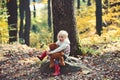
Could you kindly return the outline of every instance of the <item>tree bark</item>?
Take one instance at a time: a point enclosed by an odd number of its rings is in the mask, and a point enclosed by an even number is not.
[[[91,0],[88,0],[87,5],[88,6],[92,5],[91,4]]]
[[[30,8],[29,7],[30,3],[29,0],[20,0],[20,29],[19,34],[20,38],[24,39],[25,41],[25,45],[26,43],[29,47],[30,43],[29,37],[30,33],[31,19]],[[23,24],[24,17],[25,15],[25,24]]]
[[[9,43],[17,41],[17,0],[11,0],[7,2],[8,15],[9,15],[8,19],[9,31]]]
[[[80,0],[77,0],[77,9],[80,9]]]
[[[29,0],[26,0],[26,1],[25,5],[26,3],[25,10],[26,10],[25,13],[26,17],[25,22],[25,34],[24,32],[25,38],[24,36],[25,40],[25,45],[26,43],[29,47],[30,43],[30,35],[29,37],[30,33],[31,20],[30,8],[29,7],[30,3]]]
[[[100,36],[101,35],[102,27],[102,0],[96,0],[96,30],[97,32],[96,33]]]
[[[19,8],[20,14],[20,24],[19,37],[20,39],[24,39],[24,31],[23,33],[24,27],[23,21],[24,19],[24,14],[25,8],[24,4],[25,6],[24,0],[20,0]]]
[[[49,31],[52,31],[51,24],[51,0],[48,0],[48,23]]]
[[[33,5],[34,10],[33,15],[35,19],[36,16],[36,9],[35,4],[36,0],[33,0],[34,4]]]
[[[54,37],[54,41],[58,40],[57,39],[57,35],[60,30],[65,30],[69,33],[69,37],[71,44],[71,51],[70,55],[74,55],[74,57],[77,53],[79,43],[78,40],[77,32],[76,28],[76,24],[74,14],[74,6],[73,8],[74,4],[74,0],[52,0],[52,6],[53,20],[53,25]]]
[[[85,0],[81,0],[85,3],[87,1]]]

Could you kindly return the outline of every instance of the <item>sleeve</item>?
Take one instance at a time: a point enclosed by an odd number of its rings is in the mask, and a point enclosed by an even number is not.
[[[55,49],[55,50],[49,52],[52,54],[53,54],[60,51],[64,50],[67,46],[69,44],[62,44],[62,45]]]
[[[59,40],[56,42],[54,42],[58,45],[59,44]]]

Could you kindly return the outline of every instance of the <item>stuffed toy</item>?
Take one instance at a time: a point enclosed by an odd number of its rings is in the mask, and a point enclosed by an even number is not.
[[[51,68],[54,67],[54,60],[57,59],[58,59],[61,66],[65,66],[64,57],[63,58],[64,54],[63,51],[58,52],[53,54],[50,54],[50,63],[49,67]],[[58,46],[58,45],[54,43],[50,43],[52,44],[49,44],[49,47],[51,51],[57,48]]]

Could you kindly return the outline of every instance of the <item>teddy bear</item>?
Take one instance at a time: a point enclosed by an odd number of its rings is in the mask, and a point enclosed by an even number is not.
[[[61,66],[65,66],[64,58],[64,54],[63,51],[58,52],[53,54],[48,55],[50,56],[50,65],[49,66],[50,68],[54,67],[54,61],[55,59],[59,59],[59,63]],[[52,44],[49,44],[49,47],[51,51],[57,48],[58,46],[58,45],[54,43],[50,43]]]

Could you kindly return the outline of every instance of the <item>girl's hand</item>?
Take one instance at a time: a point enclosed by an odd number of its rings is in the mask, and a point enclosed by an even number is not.
[[[46,53],[49,55],[52,53],[48,52]]]

